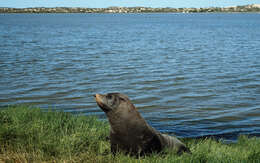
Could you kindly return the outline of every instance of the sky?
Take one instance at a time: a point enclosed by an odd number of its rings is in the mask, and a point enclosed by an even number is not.
[[[176,8],[187,7],[185,8],[193,7],[197,8],[204,7],[222,7],[235,6],[251,4],[260,4],[260,0],[0,0],[0,7],[26,8],[29,7],[77,7],[100,8],[104,8],[113,6],[128,7],[134,7],[138,6],[149,7],[171,7]]]

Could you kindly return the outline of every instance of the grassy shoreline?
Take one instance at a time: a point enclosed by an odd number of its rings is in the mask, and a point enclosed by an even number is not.
[[[260,162],[260,138],[249,138],[245,136],[241,136],[236,144],[223,144],[212,139],[188,140],[184,140],[191,150],[193,155],[185,154],[178,156],[171,151],[161,154],[154,154],[136,159],[119,153],[114,157],[110,152],[110,145],[107,137],[109,134],[109,126],[107,122],[99,121],[96,117],[90,116],[76,116],[69,113],[48,111],[44,112],[40,109],[27,106],[11,106],[7,108],[0,109],[0,162],[148,162],[233,162]]]

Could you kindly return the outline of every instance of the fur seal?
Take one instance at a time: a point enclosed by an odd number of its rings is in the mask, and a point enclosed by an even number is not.
[[[127,96],[123,94],[117,93],[109,93],[104,95],[100,94],[94,95],[98,106],[104,111],[109,121],[110,125],[110,136],[111,152],[114,154],[119,151],[132,155],[139,156],[161,151],[165,148],[169,148],[175,150],[179,154],[186,152],[191,153],[189,149],[179,140],[175,137],[169,136],[161,133],[150,126],[140,114],[136,108],[131,102]]]

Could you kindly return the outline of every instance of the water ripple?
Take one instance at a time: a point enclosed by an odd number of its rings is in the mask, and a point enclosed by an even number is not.
[[[0,34],[0,107],[12,104],[33,104],[45,109],[61,110],[75,114],[96,115],[105,120],[105,115],[97,106],[92,95],[96,93],[121,92],[128,95],[141,113],[152,126],[164,132],[182,137],[200,137],[212,135],[221,138],[233,140],[240,134],[260,135],[260,70],[259,39],[260,33],[259,14],[121,14],[114,15],[108,14],[21,14],[7,14],[1,15]],[[236,24],[242,19],[244,23]]]

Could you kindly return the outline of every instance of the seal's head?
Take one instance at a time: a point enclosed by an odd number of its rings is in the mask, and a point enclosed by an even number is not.
[[[103,94],[98,94],[94,95],[94,96],[99,107],[106,113],[111,112],[111,111],[114,112],[118,109],[121,108],[126,108],[131,109],[128,107],[130,102],[129,98],[125,95],[118,93],[108,93],[108,94],[101,95]],[[133,106],[132,104],[131,106]]]

